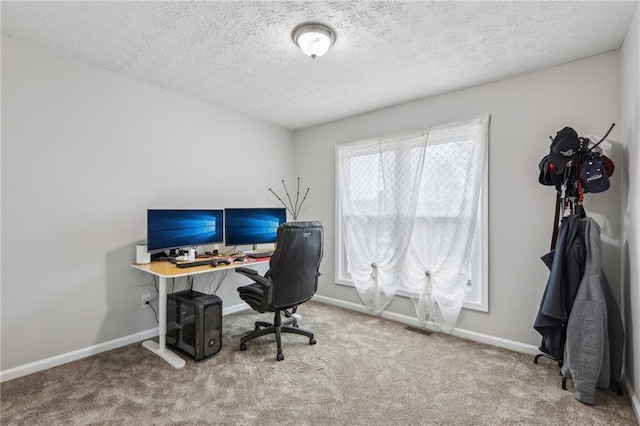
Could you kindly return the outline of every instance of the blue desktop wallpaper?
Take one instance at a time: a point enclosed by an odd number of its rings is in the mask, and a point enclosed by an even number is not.
[[[277,242],[277,229],[280,224],[286,222],[286,208],[233,208],[231,209],[225,209],[225,243],[227,246],[271,243]]]
[[[223,243],[224,219],[223,210],[148,210],[147,231],[147,243],[149,251],[183,247],[190,247],[207,244]]]

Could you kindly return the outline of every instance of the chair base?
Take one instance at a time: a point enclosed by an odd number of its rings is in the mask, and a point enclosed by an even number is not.
[[[255,324],[255,330],[247,334],[241,338],[240,349],[242,351],[246,350],[246,342],[262,336],[274,333],[276,335],[277,351],[277,360],[280,361],[284,359],[281,344],[281,333],[290,333],[297,334],[309,337],[309,343],[312,345],[317,343],[312,332],[299,328],[297,322],[297,318],[290,318],[283,322],[281,319],[281,311],[277,310],[275,312],[273,324],[268,322],[258,321]]]

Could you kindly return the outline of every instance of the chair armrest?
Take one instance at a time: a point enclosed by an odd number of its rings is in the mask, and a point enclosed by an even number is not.
[[[252,280],[266,289],[272,285],[270,280],[262,276],[256,271],[252,269],[243,267],[240,267],[235,269],[236,272],[246,276]]]
[[[242,274],[250,277],[254,275],[258,275],[258,273],[256,270],[244,267],[235,268],[235,271]]]

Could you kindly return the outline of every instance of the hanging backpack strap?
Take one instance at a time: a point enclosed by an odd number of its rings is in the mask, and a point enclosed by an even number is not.
[[[564,201],[561,197],[560,193],[556,192],[556,200],[555,213],[553,229],[551,243],[551,250],[555,249],[557,239],[559,230],[559,223],[561,214],[561,205]]]

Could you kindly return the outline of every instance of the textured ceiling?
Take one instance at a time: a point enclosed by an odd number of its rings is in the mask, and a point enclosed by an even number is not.
[[[236,111],[293,129],[297,129],[436,94],[476,85],[590,56],[620,48],[638,2],[465,2],[301,1],[125,2],[2,2],[2,33],[18,39],[28,40],[79,59]],[[291,40],[292,30],[302,22],[322,22],[335,30],[338,39],[326,56],[313,60],[303,54]]]

